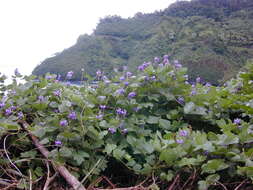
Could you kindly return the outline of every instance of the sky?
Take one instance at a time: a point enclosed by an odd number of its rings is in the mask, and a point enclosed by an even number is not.
[[[22,74],[29,75],[35,67],[45,59],[54,55],[54,54],[74,45],[79,35],[92,33],[100,19],[108,15],[119,15],[124,18],[132,17],[138,12],[147,13],[151,13],[157,10],[162,10],[177,0],[21,0],[0,0],[0,72],[8,76],[11,76],[17,67]]]

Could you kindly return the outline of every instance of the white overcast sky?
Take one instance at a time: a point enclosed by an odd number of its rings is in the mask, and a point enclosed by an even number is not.
[[[79,35],[87,33],[87,34],[91,34],[99,20],[107,15],[119,15],[125,18],[134,16],[136,12],[150,13],[156,10],[162,10],[177,0],[0,0],[0,72],[10,76],[13,72],[15,68],[19,69],[22,74],[30,74],[34,67],[44,60],[46,58],[69,47],[75,43]]]

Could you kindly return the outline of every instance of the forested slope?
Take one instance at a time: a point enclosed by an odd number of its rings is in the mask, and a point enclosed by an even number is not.
[[[150,14],[146,14],[138,13],[132,18],[125,19],[118,16],[109,16],[100,20],[92,35],[81,35],[73,46],[52,57],[45,60],[33,70],[33,74],[38,75],[42,75],[48,72],[64,75],[70,70],[74,71],[76,77],[72,80],[80,80],[83,67],[85,73],[92,75],[99,69],[105,73],[110,74],[113,68],[121,68],[124,66],[128,66],[130,70],[135,71],[137,67],[141,62],[151,60],[155,57],[160,57],[165,54],[171,55],[171,60],[179,60],[184,66],[188,67],[188,72],[191,79],[200,76],[205,80],[217,85],[218,82],[231,77],[243,67],[247,59],[253,58],[253,1],[249,0],[192,0],[191,2],[185,1],[181,1],[173,4],[164,10]]]

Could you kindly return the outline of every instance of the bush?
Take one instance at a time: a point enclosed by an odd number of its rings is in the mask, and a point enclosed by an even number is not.
[[[10,159],[15,163],[22,175],[27,176],[31,171],[33,180],[38,179],[47,172],[43,162],[44,158],[34,147],[27,135],[27,130],[40,139],[40,143],[50,150],[50,159],[69,166],[69,170],[80,179],[88,175],[91,182],[107,168],[108,161],[115,160],[127,167],[133,173],[145,176],[157,176],[160,180],[170,182],[176,175],[183,179],[188,179],[185,185],[192,188],[206,189],[210,186],[238,179],[253,178],[252,163],[253,122],[252,118],[253,110],[253,65],[249,64],[245,72],[239,73],[236,79],[231,80],[221,87],[216,87],[197,78],[195,83],[190,84],[187,80],[186,69],[177,62],[171,64],[165,56],[164,62],[154,63],[144,63],[138,67],[139,73],[135,76],[128,71],[116,72],[114,78],[109,79],[98,70],[96,78],[99,84],[91,85],[86,81],[81,86],[71,85],[59,82],[54,75],[48,74],[45,78],[23,77],[17,71],[11,85],[4,85],[4,76],[1,76],[1,116],[0,123],[1,149],[7,150],[0,159],[2,166],[0,170],[5,178],[9,179],[7,172],[11,166]],[[29,125],[25,130],[21,126],[24,121]],[[19,78],[24,79],[24,83],[17,82]],[[73,73],[69,73],[68,80],[72,77]]]

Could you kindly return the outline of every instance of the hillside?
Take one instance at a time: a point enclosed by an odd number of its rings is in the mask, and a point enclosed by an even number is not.
[[[33,70],[33,74],[38,75],[42,75],[48,72],[64,75],[71,70],[75,73],[73,80],[80,80],[82,75],[81,71],[82,67],[86,73],[93,75],[99,69],[105,73],[110,74],[113,68],[120,68],[127,65],[129,69],[134,72],[140,63],[151,60],[156,56],[160,57],[166,54],[170,55],[172,60],[179,60],[184,66],[188,67],[188,72],[191,78],[199,76],[212,83],[216,84],[220,81],[231,77],[243,67],[247,59],[253,58],[253,0],[192,0],[191,2],[181,1],[173,4],[164,10],[150,14],[146,14],[138,13],[132,18],[125,19],[118,16],[109,16],[101,20],[94,31],[92,35],[81,35],[73,46],[52,57],[45,60]]]

